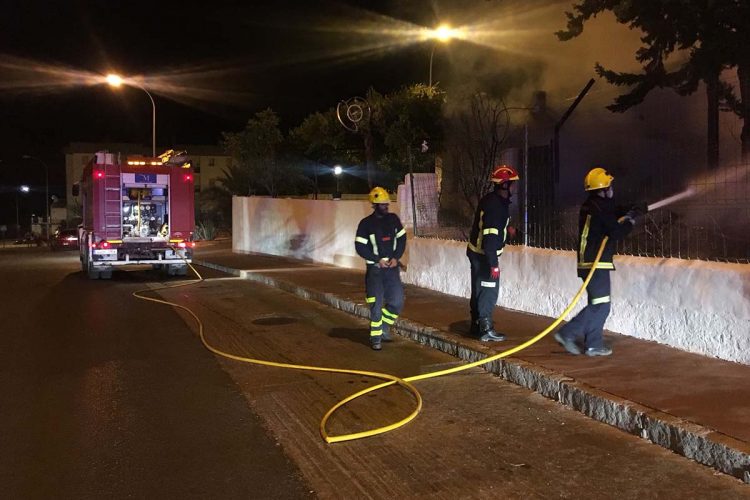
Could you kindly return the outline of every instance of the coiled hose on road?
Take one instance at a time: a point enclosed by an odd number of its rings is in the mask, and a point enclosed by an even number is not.
[[[136,290],[132,295],[139,299],[171,306],[183,310],[191,316],[197,324],[200,340],[207,349],[215,354],[237,361],[260,365],[299,370],[359,375],[386,381],[353,394],[340,401],[328,410],[321,420],[319,428],[322,438],[328,443],[344,442],[382,434],[403,426],[415,418],[421,410],[423,403],[421,395],[412,382],[448,375],[480,366],[516,353],[536,343],[557,327],[576,305],[591,279],[608,240],[605,236],[599,249],[591,269],[573,299],[563,312],[545,329],[527,341],[515,347],[475,362],[448,369],[402,378],[390,374],[370,371],[290,364],[245,357],[226,352],[209,344],[205,338],[203,322],[192,310],[185,306],[172,302],[144,295],[145,293],[193,285],[205,280],[192,265],[188,265],[196,275],[197,279],[159,287]],[[389,425],[355,433],[332,436],[327,433],[327,423],[335,412],[348,403],[362,396],[395,384],[403,387],[415,398],[415,408],[408,416]]]

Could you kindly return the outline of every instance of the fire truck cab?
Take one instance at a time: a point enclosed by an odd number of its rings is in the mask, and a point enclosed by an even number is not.
[[[97,152],[84,169],[79,186],[82,209],[82,223],[79,229],[79,245],[82,268],[90,279],[109,279],[113,269],[123,266],[148,265],[172,275],[185,275],[192,257],[194,222],[194,179],[191,165],[186,155],[171,150],[158,157],[126,156],[115,153]]]

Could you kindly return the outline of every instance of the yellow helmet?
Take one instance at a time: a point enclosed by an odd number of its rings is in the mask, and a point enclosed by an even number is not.
[[[390,198],[387,192],[384,188],[380,187],[374,187],[369,194],[369,201],[374,204],[386,204],[390,203]]]
[[[602,189],[610,187],[614,177],[607,173],[606,170],[600,167],[596,167],[589,171],[584,180],[584,189],[587,191]]]

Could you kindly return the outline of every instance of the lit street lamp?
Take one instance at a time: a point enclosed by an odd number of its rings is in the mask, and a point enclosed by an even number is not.
[[[460,30],[452,28],[446,24],[440,24],[437,28],[428,31],[427,39],[435,40],[442,43],[447,43],[452,39],[460,36]],[[429,75],[429,87],[432,88],[433,61],[435,49],[437,43],[433,43],[430,54]]]
[[[340,177],[343,171],[343,168],[339,165],[335,165],[333,169],[333,172],[336,178],[336,195],[339,199],[341,197],[340,186]]]
[[[46,220],[45,229],[45,237],[48,238],[49,236],[50,211],[49,208],[49,189],[48,166],[45,162],[38,158],[30,155],[23,155],[22,157],[23,159],[32,160],[39,162],[45,169],[45,222]],[[28,192],[28,186],[21,186],[26,188],[26,192]]]
[[[19,207],[19,203],[18,192],[26,194],[30,192],[30,189],[28,185],[21,185],[16,192],[16,235],[18,238],[20,231],[20,224]]]
[[[139,88],[147,94],[152,104],[152,157],[155,157],[156,145],[156,108],[154,99],[147,89],[135,81],[129,79],[125,80],[118,75],[114,74],[108,74],[106,77],[106,82],[112,87],[117,88],[124,84],[130,86]]]

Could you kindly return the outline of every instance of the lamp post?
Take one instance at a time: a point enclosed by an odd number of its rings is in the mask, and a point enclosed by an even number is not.
[[[156,145],[156,108],[154,99],[147,89],[135,81],[129,79],[125,80],[117,74],[108,74],[106,77],[106,82],[112,87],[117,88],[124,84],[130,86],[138,88],[144,91],[148,96],[152,105],[152,157],[155,157]]]
[[[45,169],[45,223],[45,237],[48,238],[49,236],[50,210],[49,212],[49,189],[48,166],[45,162],[38,158],[31,155],[23,155],[22,158],[39,162]],[[21,186],[27,188],[28,193],[28,186]]]
[[[446,24],[440,24],[437,28],[428,31],[428,39],[437,41],[443,43],[447,43],[452,39],[458,37],[459,31]],[[429,87],[432,88],[433,61],[435,49],[437,44],[433,42],[431,49],[429,67]]]
[[[20,192],[25,194],[30,192],[30,189],[28,185],[21,185],[16,192],[16,237],[20,237],[20,217],[19,202],[18,193]]]
[[[343,168],[339,165],[335,165],[333,169],[333,172],[335,176],[336,180],[336,194],[339,198],[341,197],[340,188],[340,177],[343,171]]]

